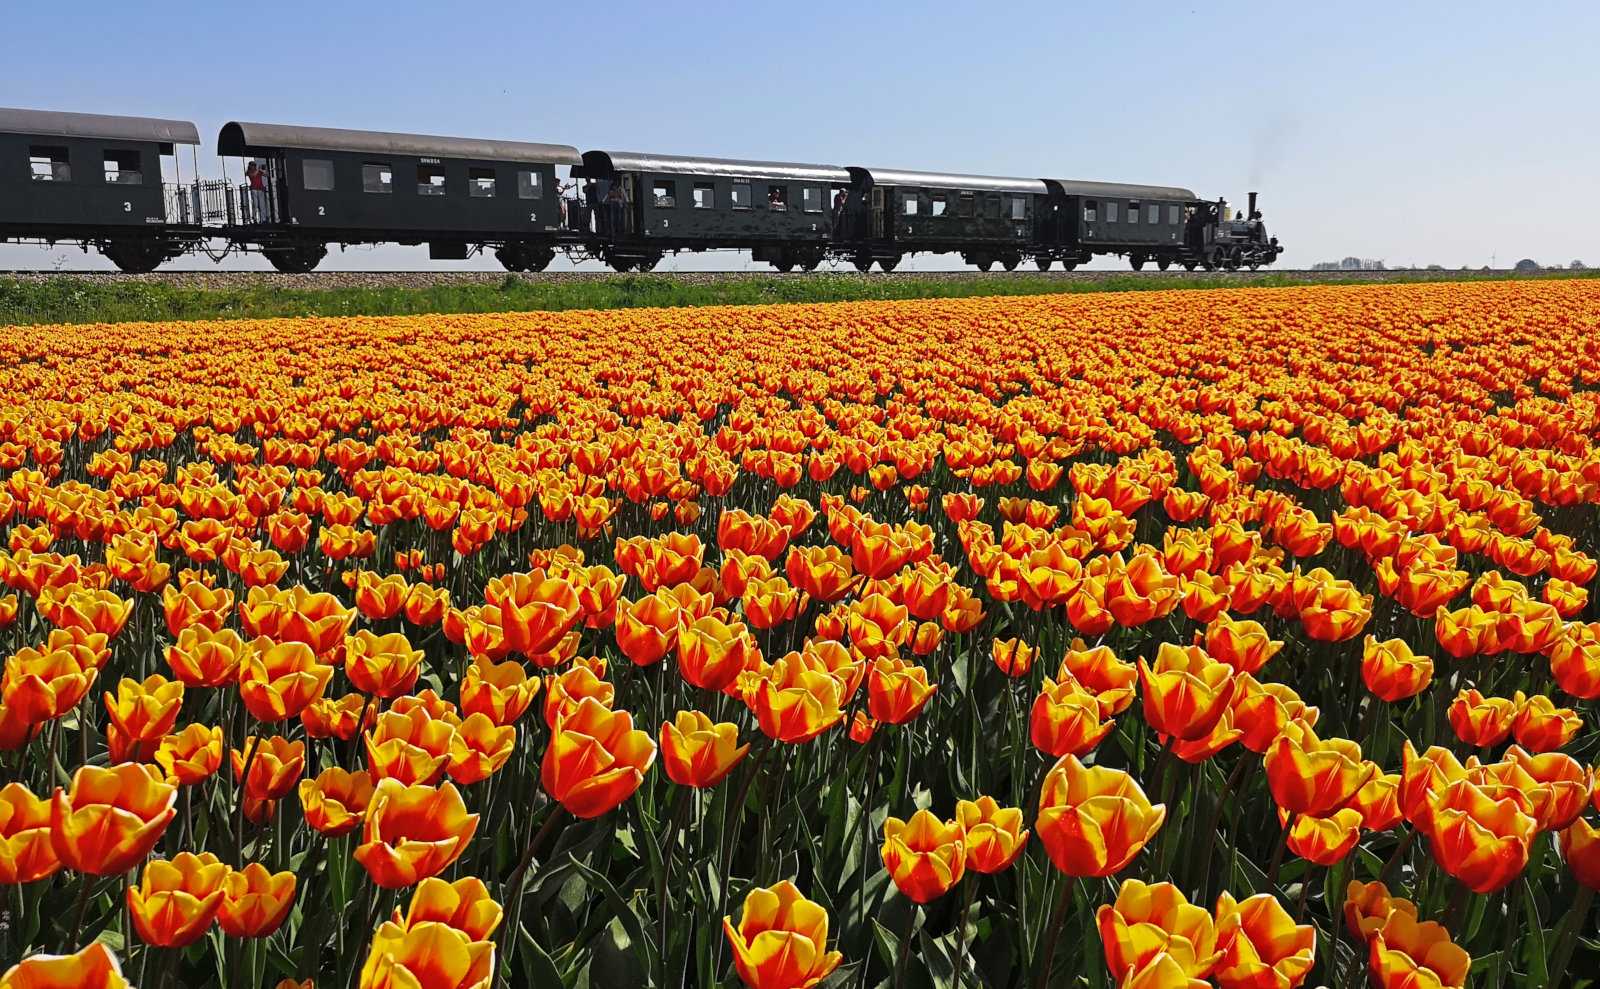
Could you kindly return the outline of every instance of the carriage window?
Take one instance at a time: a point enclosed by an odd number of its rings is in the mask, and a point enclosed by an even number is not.
[[[392,192],[392,169],[390,165],[377,163],[365,163],[363,167],[363,191],[368,193],[383,194],[388,194]]]
[[[752,204],[751,193],[751,184],[747,181],[734,181],[732,185],[732,208],[737,209],[750,209]]]
[[[334,189],[334,170],[332,161],[324,159],[305,159],[302,164],[302,174],[304,188],[309,191],[330,191]]]
[[[495,198],[497,190],[497,185],[495,172],[493,168],[482,167],[468,168],[468,182],[469,196],[473,198]]]
[[[1097,221],[1097,201],[1085,200],[1083,206],[1083,221],[1092,223]]]
[[[959,207],[959,215],[963,217],[973,217],[975,213],[975,197],[973,193],[967,192],[960,194]]]
[[[1168,223],[1174,225],[1179,224],[1181,216],[1180,207],[1176,205],[1169,205],[1168,210]]]
[[[652,184],[652,197],[653,205],[658,208],[675,208],[675,182],[668,180],[654,180]]]
[[[541,175],[537,172],[525,170],[518,172],[518,199],[539,199],[541,187]]]
[[[1026,219],[1026,208],[1027,202],[1025,197],[1021,196],[1014,196],[1011,200],[1011,220],[1018,221]]]
[[[103,153],[104,178],[107,183],[134,185],[143,184],[139,151],[134,150],[128,151],[107,151]]]
[[[997,194],[991,194],[985,197],[985,217],[992,219],[1001,219],[1002,211],[1001,197]]]
[[[807,186],[802,188],[802,207],[805,212],[821,213],[822,209],[822,196],[820,187]]]
[[[71,177],[67,151],[66,147],[40,146],[31,146],[29,152],[30,172],[34,181],[55,182],[69,182]]]
[[[1108,223],[1117,223],[1118,209],[1119,203],[1115,202],[1107,202],[1105,205],[1105,221]]]
[[[1140,204],[1137,202],[1133,202],[1128,205],[1127,222],[1131,224],[1135,224],[1139,223],[1140,217]]]
[[[931,215],[937,217],[945,215],[948,208],[948,196],[944,193],[934,193],[931,198]]]
[[[1146,208],[1147,214],[1146,221],[1151,224],[1158,224],[1160,221],[1160,207],[1156,204],[1149,204]]]
[[[417,194],[423,196],[442,196],[446,194],[445,183],[445,174],[443,166],[438,164],[423,164],[418,166],[417,173]]]
[[[783,211],[787,209],[788,201],[787,197],[788,187],[781,185],[768,185],[768,203],[769,209]]]
[[[715,187],[713,183],[699,182],[694,184],[693,195],[693,204],[695,209],[713,209],[715,205]]]
[[[903,209],[904,216],[914,216],[918,214],[919,198],[917,193],[909,193],[904,196]]]

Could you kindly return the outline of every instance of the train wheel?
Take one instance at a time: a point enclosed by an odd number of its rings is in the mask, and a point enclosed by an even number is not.
[[[809,272],[815,271],[819,267],[823,260],[823,256],[819,251],[817,253],[803,257],[800,262],[800,266],[804,271]]]
[[[544,271],[555,258],[555,251],[547,247],[525,247],[522,253],[523,271],[538,272]]]
[[[873,260],[870,254],[863,252],[854,256],[853,260],[853,264],[857,271],[864,274],[870,270]]]
[[[662,254],[658,252],[639,259],[635,265],[636,269],[641,272],[648,272],[654,270],[663,258]]]
[[[1008,254],[1001,259],[1002,267],[1008,272],[1015,271],[1022,261],[1020,255],[1012,254]]]
[[[1222,266],[1225,256],[1222,248],[1216,247],[1202,254],[1200,261],[1201,267],[1208,271],[1213,271]]]
[[[1075,270],[1079,262],[1075,258],[1062,261],[1063,269],[1069,272]]]
[[[795,265],[793,261],[786,257],[780,260],[772,262],[774,268],[781,273],[788,273],[793,271]]]
[[[154,271],[165,258],[165,252],[153,241],[112,241],[102,247],[102,253],[123,273],[148,273]]]
[[[1157,260],[1157,266],[1160,271],[1167,271],[1171,265],[1172,262],[1170,258],[1166,257],[1162,257]]]
[[[284,273],[308,273],[316,268],[327,252],[325,244],[304,243],[264,249],[262,253],[275,270]]]
[[[882,271],[886,273],[894,271],[902,259],[902,255],[894,255],[889,257],[881,258],[878,261],[879,266]]]
[[[1242,261],[1242,252],[1240,248],[1234,247],[1227,255],[1223,262],[1225,269],[1229,271],[1236,271],[1241,267]]]
[[[1193,272],[1197,266],[1195,261],[1191,260],[1186,260],[1182,262],[1182,267],[1187,271]]]
[[[979,270],[983,272],[989,272],[992,270],[994,263],[993,259],[985,257],[975,261],[974,263]]]
[[[521,270],[518,252],[508,245],[495,250],[495,257],[508,272],[516,272]]]
[[[1254,272],[1258,270],[1260,266],[1260,262],[1253,259],[1247,263],[1250,271]]]
[[[1049,271],[1052,265],[1054,259],[1042,255],[1035,258],[1036,267],[1041,271]]]
[[[1129,256],[1129,261],[1131,269],[1135,271],[1140,271],[1144,266],[1146,259],[1144,255],[1135,253]]]

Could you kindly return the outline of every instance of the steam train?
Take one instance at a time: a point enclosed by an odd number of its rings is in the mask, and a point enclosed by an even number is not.
[[[1043,271],[1058,263],[1069,270],[1101,254],[1125,257],[1133,268],[1253,269],[1274,263],[1282,248],[1267,232],[1251,192],[1248,211],[1235,217],[1225,200],[1200,200],[1189,188],[1044,178],[1014,178],[577,149],[571,146],[239,122],[225,124],[215,146],[226,176],[232,160],[243,161],[248,180],[199,178],[196,126],[187,121],[0,108],[0,242],[68,243],[98,250],[123,272],[148,272],[171,259],[198,252],[218,260],[232,252],[258,252],[280,272],[314,270],[332,245],[426,244],[433,259],[461,259],[488,250],[510,271],[541,271],[561,252],[574,261],[598,260],[618,271],[651,270],[668,253],[739,248],[780,271],[813,270],[829,259],[891,272],[908,254],[955,254],[981,270],[1013,270],[1029,259]],[[184,179],[180,151],[189,149],[193,174]]]

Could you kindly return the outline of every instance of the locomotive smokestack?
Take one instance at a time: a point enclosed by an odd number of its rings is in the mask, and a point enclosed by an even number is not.
[[[1248,211],[1246,215],[1247,219],[1253,217],[1256,212],[1257,196],[1257,192],[1253,191],[1248,193]]]

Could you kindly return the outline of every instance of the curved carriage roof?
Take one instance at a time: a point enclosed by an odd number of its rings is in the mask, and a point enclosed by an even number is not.
[[[200,141],[197,129],[192,122],[166,119],[10,108],[0,108],[0,133],[5,133],[177,144],[198,145]]]
[[[639,153],[635,152],[593,150],[584,153],[583,158],[586,173],[598,176],[631,171],[736,178],[748,178],[848,183],[851,173],[837,166]]]
[[[217,150],[219,155],[239,155],[280,148],[307,150],[343,151],[486,160],[577,165],[582,160],[576,148],[564,145],[462,138],[245,122],[228,122],[218,135]]]
[[[1045,183],[1055,191],[1068,196],[1195,201],[1197,196],[1188,188],[1062,179],[1045,179]]]
[[[873,185],[891,187],[909,186],[914,187],[948,188],[957,190],[1043,194],[1047,192],[1044,182],[1038,179],[970,175],[874,168],[853,167],[849,170],[859,178],[869,178]]]

